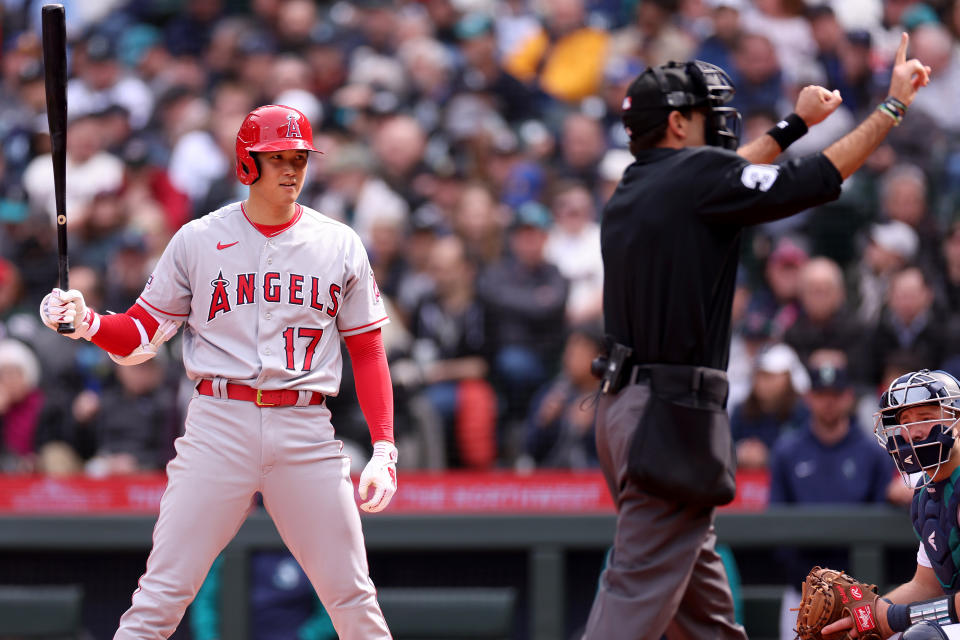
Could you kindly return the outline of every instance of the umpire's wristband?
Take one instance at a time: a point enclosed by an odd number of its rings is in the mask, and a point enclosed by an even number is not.
[[[792,113],[779,122],[767,132],[778,144],[782,150],[786,150],[790,145],[808,132],[808,127],[801,117],[794,113]]]

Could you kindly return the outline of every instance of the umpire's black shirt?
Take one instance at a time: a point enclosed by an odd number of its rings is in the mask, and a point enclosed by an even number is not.
[[[627,170],[604,210],[600,233],[604,268],[604,313],[606,332],[619,342],[633,348],[636,363],[686,364],[726,369],[729,353],[731,311],[739,253],[741,229],[746,225],[779,219],[839,197],[842,177],[832,163],[820,153],[779,165],[753,165],[732,151],[706,146],[680,149],[645,149]]]

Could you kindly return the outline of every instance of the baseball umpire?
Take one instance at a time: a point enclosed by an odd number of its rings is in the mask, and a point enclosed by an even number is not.
[[[586,628],[585,639],[746,638],[734,617],[733,601],[719,556],[715,553],[714,507],[734,498],[734,457],[725,407],[732,299],[743,227],[782,218],[839,197],[842,180],[854,173],[904,115],[919,89],[929,81],[929,68],[905,55],[909,38],[903,34],[893,67],[888,97],[855,129],[822,152],[777,165],[765,164],[839,106],[840,94],[811,86],[800,92],[794,112],[762,137],[738,149],[739,113],[727,105],[735,90],[723,69],[697,60],[646,69],[627,89],[622,116],[636,161],[627,169],[603,213],[601,240],[604,268],[604,314],[609,343],[603,366],[597,425],[598,455],[618,511],[615,539]]]

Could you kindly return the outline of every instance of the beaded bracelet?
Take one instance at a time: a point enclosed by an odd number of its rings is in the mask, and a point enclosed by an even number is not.
[[[892,96],[888,96],[885,100],[878,105],[877,110],[890,117],[894,122],[894,126],[899,126],[906,114],[907,108],[900,100]]]

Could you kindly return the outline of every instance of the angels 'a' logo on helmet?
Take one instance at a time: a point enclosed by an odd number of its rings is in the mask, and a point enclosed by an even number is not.
[[[284,137],[289,137],[302,138],[297,116],[291,113],[287,115],[287,129]]]
[[[929,485],[937,475],[942,465],[950,459],[960,421],[960,381],[945,371],[925,369],[903,375],[895,379],[880,398],[880,409],[875,415],[875,433],[878,441],[892,457],[906,484],[911,488]],[[910,474],[923,474],[915,484],[910,479]]]

